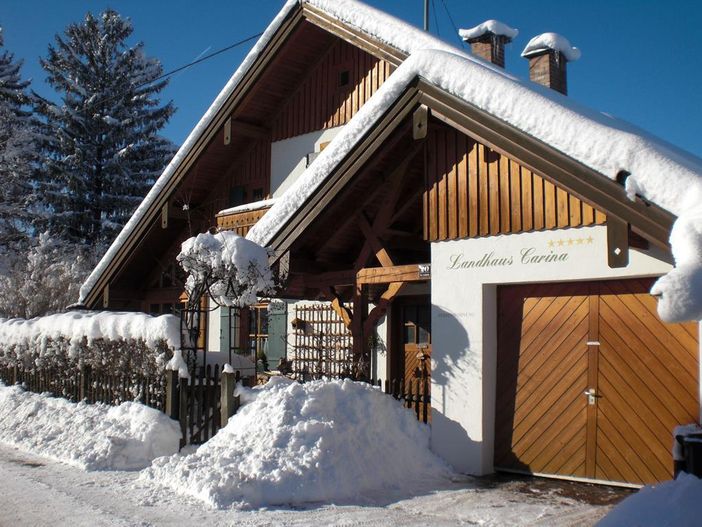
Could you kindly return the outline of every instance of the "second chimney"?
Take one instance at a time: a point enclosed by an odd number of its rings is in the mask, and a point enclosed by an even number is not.
[[[567,63],[580,59],[581,53],[579,49],[571,46],[570,42],[564,37],[555,33],[544,33],[531,39],[523,51],[521,55],[529,60],[529,76],[532,81],[538,83],[567,95]]]
[[[503,23],[496,20],[488,20],[479,25],[469,29],[459,29],[459,35],[462,39],[470,44],[472,53],[477,56],[500,67],[504,68],[505,64],[504,53],[504,46],[515,38],[518,34],[518,30],[512,28]]]

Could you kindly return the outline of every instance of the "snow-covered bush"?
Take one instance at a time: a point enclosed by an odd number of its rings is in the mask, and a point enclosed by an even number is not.
[[[258,295],[271,294],[275,288],[274,277],[268,262],[269,255],[266,249],[230,231],[214,233],[202,233],[183,242],[177,260],[188,275],[185,287],[190,299],[200,299],[206,292],[220,305],[244,307],[256,303]]]
[[[179,346],[179,319],[171,314],[158,317],[137,313],[85,312],[72,312],[27,320],[19,319],[0,319],[0,367],[12,367],[17,366],[29,371],[50,371],[57,381],[70,380],[84,366],[89,366],[93,371],[135,380],[147,377],[160,377],[173,354],[173,349]]]
[[[60,241],[43,232],[36,240],[28,252],[20,251],[3,255],[0,271],[0,316],[30,318],[57,312],[74,302],[78,296],[78,290],[91,268],[94,258],[92,252]]]

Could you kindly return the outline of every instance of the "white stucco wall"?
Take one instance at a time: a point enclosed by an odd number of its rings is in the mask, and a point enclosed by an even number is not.
[[[209,306],[209,310],[207,314],[207,348],[208,352],[219,352],[221,347],[221,308],[215,304],[213,300],[209,300],[208,304]]]
[[[320,144],[332,140],[343,127],[336,127],[325,130],[321,130],[279,141],[273,142],[271,146],[271,193],[273,197],[280,197],[285,191],[306,169],[306,155],[312,152],[320,152]]]
[[[432,449],[461,472],[479,475],[492,472],[496,373],[496,284],[585,280],[627,277],[657,276],[668,271],[671,265],[639,250],[630,250],[630,263],[626,268],[612,269],[607,266],[606,226],[595,226],[575,229],[507,235],[486,238],[432,243],[431,253],[432,263],[431,297],[432,303]]]

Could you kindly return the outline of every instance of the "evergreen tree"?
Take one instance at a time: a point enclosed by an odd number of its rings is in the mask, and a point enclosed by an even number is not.
[[[20,73],[22,62],[14,60],[13,54],[4,50],[0,55],[0,250],[2,254],[19,249],[26,244],[31,221],[30,212],[34,190],[32,183],[37,157],[37,133],[36,122],[26,107],[29,101],[26,91],[30,81],[22,80]],[[0,28],[0,47],[4,45],[2,32]]]
[[[175,110],[171,102],[161,105],[157,95],[167,86],[167,80],[155,80],[163,74],[160,61],[145,56],[142,42],[130,47],[126,42],[133,31],[131,22],[110,9],[96,17],[88,13],[82,23],[69,25],[63,36],[57,35],[41,64],[48,74],[47,81],[61,95],[61,105],[35,95],[36,109],[44,118],[46,127],[44,146],[46,162],[41,189],[50,210],[48,225],[51,231],[78,243],[97,244],[110,243],[138,205],[174,151],[173,144],[158,135]]]

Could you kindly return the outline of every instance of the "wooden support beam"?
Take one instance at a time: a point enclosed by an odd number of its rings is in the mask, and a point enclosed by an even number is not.
[[[363,323],[363,335],[370,335],[378,321],[385,315],[392,301],[405,285],[405,282],[392,282],[381,296],[377,304],[371,311],[366,319]]]
[[[365,363],[364,357],[366,357],[367,345],[365,337],[364,324],[368,308],[368,304],[363,285],[359,285],[354,288],[353,305],[353,313],[351,329],[353,340],[353,354],[356,377],[362,378],[370,372],[361,371],[360,365]]]
[[[351,330],[352,326],[352,315],[349,309],[344,306],[339,297],[334,290],[330,287],[330,293],[333,299],[331,302],[331,306],[333,310],[337,313],[342,320],[344,324],[347,329]]]
[[[356,283],[361,284],[383,284],[397,282],[412,282],[425,281],[430,279],[430,264],[411,264],[409,265],[402,265],[389,267],[369,268],[364,268],[358,271],[356,275]]]
[[[629,226],[627,222],[614,216],[609,215],[606,222],[607,234],[607,246],[608,264],[610,268],[619,268],[626,267],[629,262]]]
[[[363,214],[358,214],[358,223],[366,239],[379,262],[385,267],[394,266],[394,262],[374,231]]]

